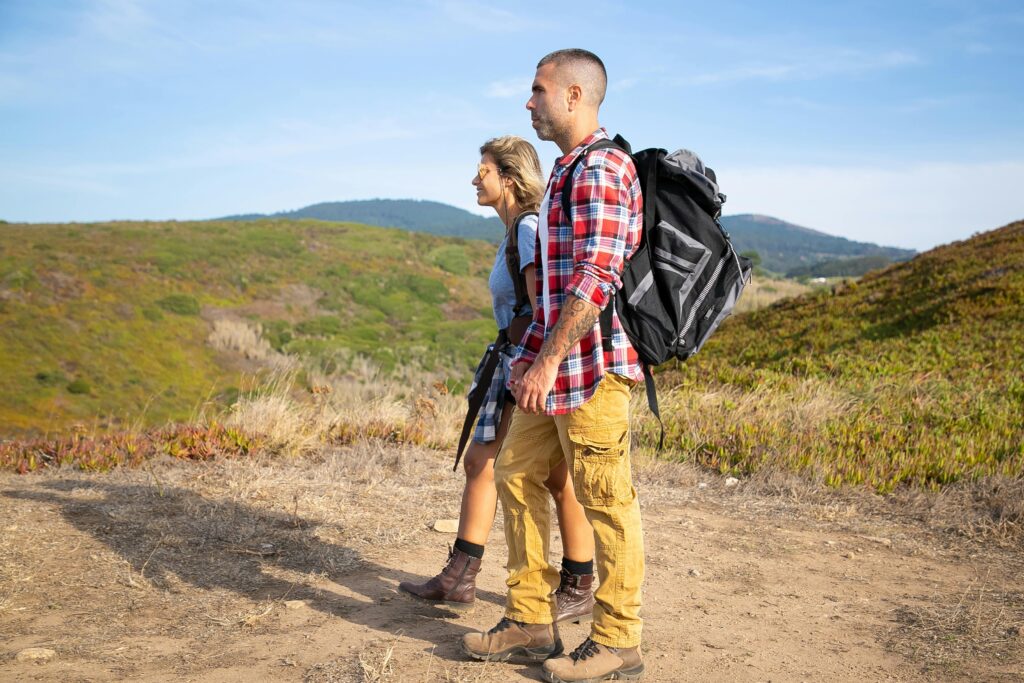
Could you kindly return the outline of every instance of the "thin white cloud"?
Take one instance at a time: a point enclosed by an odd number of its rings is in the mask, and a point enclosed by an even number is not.
[[[892,110],[901,114],[913,114],[944,109],[948,108],[961,102],[964,98],[956,97],[931,97],[929,98],[919,98],[900,103],[892,103]]]
[[[540,28],[542,24],[527,18],[527,13],[523,11],[514,11],[497,8],[490,4],[473,0],[445,0],[437,4],[448,19],[468,26],[476,30],[488,32],[513,33]]]
[[[92,174],[82,174],[73,169],[50,169],[38,170],[0,167],[0,181],[6,186],[17,185],[23,189],[35,187],[49,188],[82,194],[115,197],[119,194],[115,186],[98,180]]]
[[[530,95],[532,79],[523,77],[491,82],[487,87],[485,91],[486,96],[492,98],[506,99],[519,98],[527,99]]]
[[[629,77],[616,80],[611,82],[608,87],[609,90],[615,92],[623,92],[633,88],[642,82],[640,78],[636,77]]]
[[[139,0],[98,0],[86,9],[82,16],[82,25],[87,31],[114,41],[120,41],[149,32],[153,28],[154,22]]]
[[[777,107],[813,112],[820,112],[835,111],[836,107],[830,104],[804,97],[790,96],[771,97],[765,102],[769,105]]]
[[[725,213],[760,213],[851,239],[895,246],[928,249],[938,244],[966,238],[975,232],[993,229],[1015,220],[1024,219],[1024,202],[1019,191],[1024,185],[1024,160],[998,162],[894,164],[886,167],[792,166],[719,169],[719,179],[728,197]]]
[[[922,60],[915,53],[899,50],[876,54],[858,51],[844,51],[829,54],[811,55],[790,61],[755,63],[718,71],[701,73],[674,79],[674,84],[694,86],[712,85],[755,80],[775,82],[787,81],[810,80],[841,75],[851,75],[869,72],[909,67],[921,64]]]

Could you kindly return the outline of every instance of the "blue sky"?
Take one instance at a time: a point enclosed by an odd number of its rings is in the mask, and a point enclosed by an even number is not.
[[[725,213],[762,213],[853,239],[924,249],[1024,218],[1024,10],[1019,0],[905,0],[842,2],[529,2],[494,4],[463,0],[407,2],[96,0],[68,1],[0,0],[0,219],[29,222],[207,218],[230,214],[287,210],[322,201],[383,197],[434,199],[479,212],[470,183],[482,140],[509,132],[536,141],[524,106],[537,59],[555,48],[582,47],[598,52],[608,67],[611,85],[602,114],[603,124],[640,147],[692,148],[714,167],[729,198]],[[546,166],[557,156],[553,143],[536,142]]]

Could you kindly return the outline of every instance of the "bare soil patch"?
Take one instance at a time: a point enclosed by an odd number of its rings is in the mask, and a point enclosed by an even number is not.
[[[539,668],[521,663],[482,664],[465,660],[457,647],[462,633],[495,625],[503,612],[505,548],[498,518],[485,558],[477,606],[464,616],[413,601],[396,592],[400,580],[425,578],[440,570],[450,536],[429,530],[435,519],[457,516],[461,475],[450,472],[448,453],[365,442],[298,460],[222,460],[203,463],[156,462],[142,470],[93,475],[61,470],[32,476],[0,475],[0,679],[15,681],[184,680],[197,681],[482,681],[539,680]],[[1024,553],[1018,541],[949,525],[948,505],[811,489],[796,482],[764,479],[733,485],[685,466],[641,461],[637,467],[648,556],[644,606],[646,681],[924,681],[928,680],[1017,681],[1024,677]],[[57,655],[41,664],[16,655],[32,647],[53,650]],[[568,648],[583,640],[587,627],[573,625],[561,631]]]

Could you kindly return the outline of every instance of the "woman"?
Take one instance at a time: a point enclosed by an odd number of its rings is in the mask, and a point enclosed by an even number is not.
[[[480,149],[481,160],[472,183],[476,190],[478,205],[494,208],[507,230],[499,250],[489,280],[495,318],[500,330],[508,330],[515,313],[531,314],[536,305],[536,268],[534,264],[538,208],[545,189],[537,153],[528,141],[511,135],[488,140]],[[463,492],[457,540],[449,554],[448,563],[440,573],[421,585],[402,581],[400,589],[415,596],[454,607],[467,607],[475,598],[475,581],[494,519],[497,501],[494,479],[494,462],[510,423],[514,400],[505,385],[516,344],[506,342],[501,349],[487,349],[501,354],[464,461],[466,484]],[[563,545],[561,584],[555,594],[558,621],[590,619],[594,601],[592,592],[594,543],[593,532],[575,495],[564,459],[545,482],[554,499]],[[510,231],[516,230],[522,276],[529,301],[529,311],[516,310],[516,289],[505,257]],[[481,361],[473,386],[479,382],[485,361]]]

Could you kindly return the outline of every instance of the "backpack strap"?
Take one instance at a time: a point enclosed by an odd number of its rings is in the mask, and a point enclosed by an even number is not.
[[[474,424],[486,398],[499,361],[500,361],[501,349],[507,341],[506,330],[500,330],[494,344],[484,359],[477,385],[468,397],[469,406],[457,448],[453,471],[456,471],[472,432]]]
[[[522,316],[529,303],[528,296],[522,270],[521,258],[518,243],[518,229],[522,220],[529,216],[539,216],[536,211],[527,211],[518,215],[509,233],[506,243],[505,255],[506,265],[514,285],[516,301],[513,311],[513,316]]]
[[[568,169],[566,179],[562,189],[561,204],[564,216],[571,224],[571,196],[575,170],[589,152],[599,149],[610,148],[618,148],[632,156],[631,145],[620,135],[616,135],[614,140],[604,139],[598,140],[583,150]],[[640,179],[642,195],[644,199],[644,212],[641,236],[641,244],[648,241],[647,227],[654,224],[656,212],[657,172],[657,161],[648,164],[645,175]],[[659,421],[660,431],[658,450],[662,450],[664,442],[664,425],[660,415],[655,382],[649,366],[641,361],[645,382],[645,387],[649,409]],[[599,317],[602,336],[602,346],[605,351],[612,351],[612,324],[613,312],[618,304],[617,296],[613,293],[611,298]]]
[[[659,453],[663,448],[665,434],[664,425],[660,413],[655,384],[653,376],[649,366],[645,363],[640,363],[644,374],[645,389],[649,408],[658,420],[660,428],[660,435],[658,447]]]
[[[601,138],[584,149],[571,164],[566,173],[566,179],[563,185],[561,195],[561,205],[564,217],[571,223],[571,197],[575,172],[577,168],[590,152],[601,149],[612,148],[619,149],[631,155],[631,146],[620,134],[613,139]],[[602,335],[602,347],[605,352],[613,351],[612,338],[612,318],[616,303],[616,298],[614,292],[599,318]]]
[[[581,152],[566,171],[566,179],[561,192],[561,204],[564,216],[571,224],[571,196],[575,172],[577,168],[585,159],[589,152],[609,148],[616,148],[631,155],[631,146],[618,134],[614,140],[603,138],[595,141]]]

